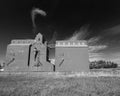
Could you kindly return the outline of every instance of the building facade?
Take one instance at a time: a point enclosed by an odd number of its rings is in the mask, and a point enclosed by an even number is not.
[[[85,71],[89,71],[89,61],[88,50],[88,46],[86,41],[56,41],[54,55],[55,53],[55,58],[51,59],[49,53],[51,53],[49,49],[48,51],[48,46],[49,46],[40,33],[38,33],[35,38],[36,39],[18,40],[13,40],[12,39],[11,44],[10,43],[7,47],[6,58],[4,70],[7,71],[34,71],[47,72],[51,72],[55,71],[59,72],[67,72],[71,71],[76,72]],[[49,61],[50,59],[51,61],[51,62]]]
[[[89,61],[88,50],[88,46],[86,41],[56,41],[55,56],[56,63],[55,61],[56,66],[54,67],[56,67],[56,71],[72,71],[74,72],[89,71]]]
[[[5,71],[53,71],[53,66],[52,64],[48,62],[47,51],[47,42],[43,41],[43,38],[41,34],[39,33],[36,37],[36,38],[32,40],[33,39],[29,40],[13,40],[10,42],[12,43],[7,46],[6,59],[5,64],[6,62]]]

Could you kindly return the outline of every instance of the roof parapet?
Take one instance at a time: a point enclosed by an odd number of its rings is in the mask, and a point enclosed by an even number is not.
[[[26,40],[12,40],[10,45],[29,45],[34,43],[35,42],[37,41],[35,40],[33,40],[29,39],[31,40],[28,39]]]
[[[88,41],[83,40],[81,41],[56,41],[56,45],[54,46],[59,47],[88,47],[87,42]]]

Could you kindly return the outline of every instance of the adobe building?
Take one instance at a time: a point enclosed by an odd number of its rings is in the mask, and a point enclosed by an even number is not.
[[[86,41],[56,41],[55,48],[55,58],[51,59],[49,53],[51,53],[49,49],[48,51],[49,44],[44,40],[43,36],[39,33],[38,33],[35,38],[35,39],[16,40],[12,40],[10,45],[7,46],[6,58],[4,70],[7,71],[26,71],[31,72],[29,71],[46,72],[51,72],[55,71],[66,72],[74,72],[89,71],[89,63],[88,50],[88,46]],[[50,61],[50,59],[54,61],[53,64]],[[54,63],[55,61],[55,65]]]
[[[35,39],[25,40],[13,40],[10,42],[12,43],[7,46],[6,58],[6,62],[5,60],[6,65],[4,69],[6,71],[53,71],[53,65],[48,61],[47,42],[44,41],[43,36],[39,33],[36,37]]]
[[[78,72],[88,72],[89,70],[89,59],[88,50],[88,46],[86,41],[56,41],[55,56],[55,61],[56,61],[55,63],[56,71],[69,72],[67,71]]]

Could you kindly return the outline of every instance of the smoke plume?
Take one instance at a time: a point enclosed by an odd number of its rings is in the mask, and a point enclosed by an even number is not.
[[[34,33],[36,29],[35,18],[38,13],[39,14],[42,16],[46,16],[47,15],[46,12],[38,8],[33,8],[31,12],[31,15],[33,27]]]

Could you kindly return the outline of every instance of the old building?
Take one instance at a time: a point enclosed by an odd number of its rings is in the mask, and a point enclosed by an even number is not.
[[[89,71],[89,65],[88,50],[88,46],[86,41],[56,41],[54,54],[55,58],[50,58],[49,52],[50,53],[54,51],[48,52],[51,50],[48,50],[49,45],[44,39],[43,37],[39,32],[34,39],[17,40],[13,40],[12,39],[11,44],[10,43],[7,47],[6,58],[4,70],[7,71],[37,71],[44,72],[61,71],[66,72],[71,71],[76,72],[85,71]],[[50,61],[51,59],[51,63]]]

